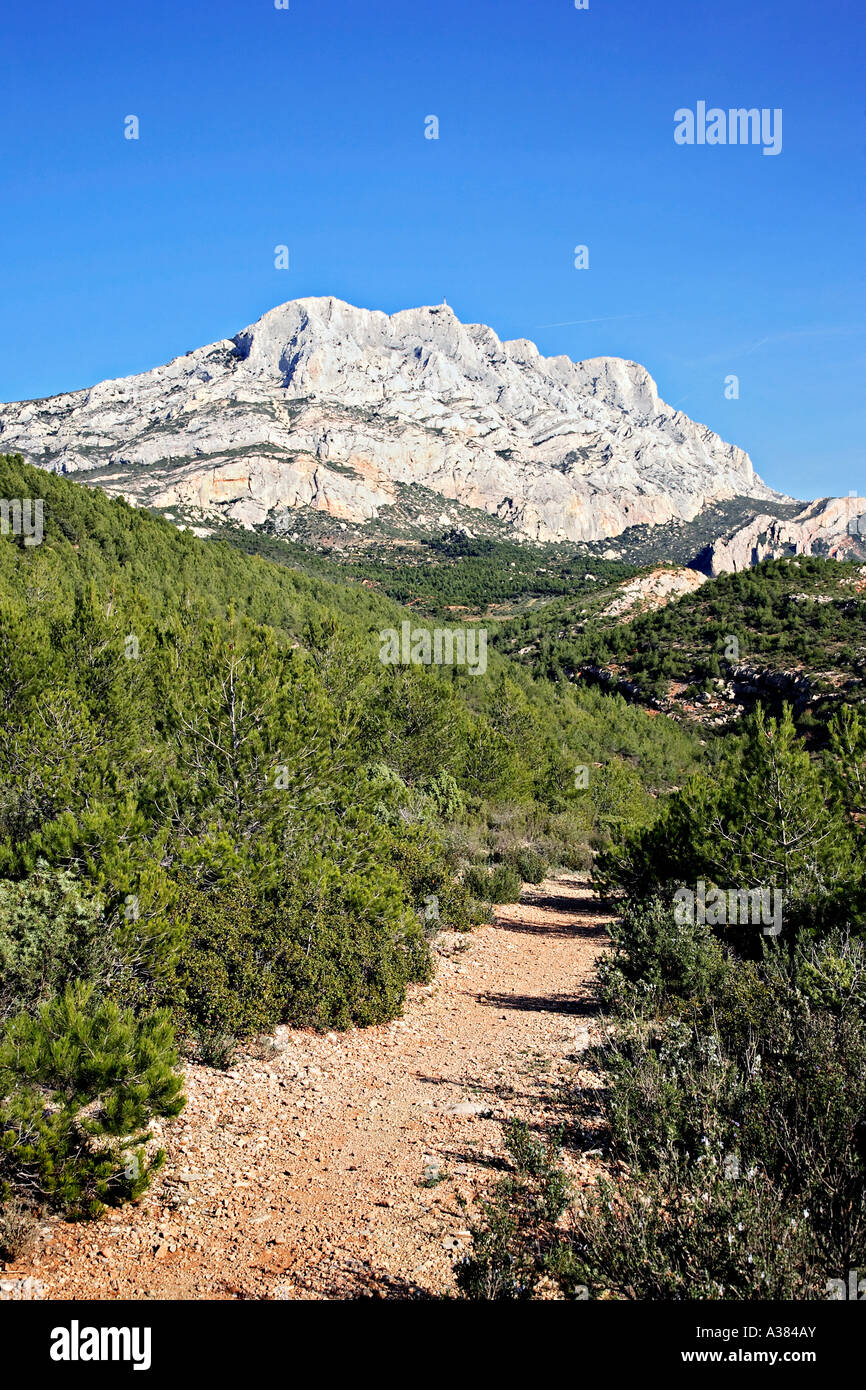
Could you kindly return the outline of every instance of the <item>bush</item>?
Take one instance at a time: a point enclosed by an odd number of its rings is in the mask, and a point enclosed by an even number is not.
[[[41,860],[31,876],[20,882],[0,881],[0,1022],[25,1009],[35,1011],[41,1003],[73,978],[105,976],[109,946],[101,905],[95,894],[68,872],[52,870]]]
[[[866,902],[862,856],[857,851],[857,813],[846,807],[832,780],[799,740],[787,705],[778,721],[766,717],[761,708],[744,725],[742,736],[722,756],[713,776],[697,776],[670,798],[658,820],[649,828],[629,831],[614,848],[600,856],[593,878],[606,896],[626,895],[636,899],[668,894],[681,883],[694,885],[699,878],[722,887],[769,887],[780,892],[783,906],[783,938],[790,951],[846,923],[858,931],[863,927]],[[729,938],[744,955],[761,955],[761,944],[752,929],[727,929]]]
[[[540,884],[548,872],[548,865],[543,857],[532,848],[525,848],[521,847],[511,852],[505,861],[513,867],[523,883]]]
[[[663,997],[700,1004],[706,1003],[714,994],[726,969],[726,954],[709,926],[700,923],[680,925],[675,921],[671,905],[658,897],[641,901],[626,901],[621,917],[609,928],[614,951],[600,963],[598,974],[598,994],[606,1009],[626,1009],[637,1006],[658,1008]]]
[[[48,1200],[78,1215],[96,1215],[105,1203],[136,1197],[145,1190],[164,1155],[147,1156],[148,1125],[153,1117],[176,1117],[184,1105],[171,1030],[164,1012],[139,1020],[110,1001],[97,1001],[90,986],[78,983],[42,1005],[35,1017],[22,1013],[9,1023],[0,1042],[0,1198],[6,1198],[14,1190],[36,1200]]]
[[[634,768],[622,759],[613,756],[600,767],[592,769],[588,792],[593,808],[594,829],[593,842],[599,848],[610,846],[611,838],[621,833],[623,828],[635,829],[645,825],[655,817],[653,803]]]
[[[463,884],[472,895],[482,901],[495,904],[514,902],[519,900],[522,884],[520,876],[510,864],[500,864],[492,867],[480,866],[469,866],[464,875]]]
[[[184,1031],[231,1034],[238,1038],[282,1023],[325,1029],[380,1023],[399,1014],[408,982],[429,979],[432,961],[420,919],[408,910],[395,876],[387,869],[340,877],[332,866],[320,866],[318,883],[310,866],[274,900],[255,898],[246,884],[225,884],[207,894],[191,891],[183,901],[188,937],[179,969],[179,1017]]]
[[[531,1299],[553,1286],[565,1297],[642,1300],[724,1299],[760,1300],[826,1297],[827,1263],[809,1218],[792,1202],[781,1202],[778,1191],[762,1171],[732,1169],[722,1154],[709,1150],[699,1160],[657,1173],[624,1174],[614,1182],[604,1178],[569,1206],[569,1185],[555,1149],[536,1145],[535,1162],[516,1164],[517,1174],[500,1183],[472,1227],[473,1249],[454,1270],[462,1296],[474,1299]]]
[[[517,871],[507,864],[495,865],[490,872],[489,886],[490,900],[495,903],[506,903],[519,901],[522,885],[521,878]]]
[[[524,1123],[512,1120],[505,1126],[504,1141],[515,1171],[497,1186],[491,1199],[483,1204],[481,1218],[470,1226],[474,1250],[455,1269],[457,1285],[463,1297],[481,1300],[531,1299],[544,1269],[544,1254],[555,1241],[555,1227],[571,1196],[570,1183],[559,1162],[559,1152],[555,1142],[534,1137]]]
[[[679,1168],[685,1161],[698,1161],[708,1150],[726,1152],[739,1147],[737,1121],[741,1113],[745,1085],[737,1066],[724,1055],[718,1035],[710,1029],[705,1033],[675,1017],[664,1023],[618,1028],[615,1037],[588,1059],[603,1079],[604,1086],[589,1093],[600,1109],[615,1156],[639,1171],[663,1171]]]
[[[206,1066],[225,1071],[230,1070],[236,1060],[237,1046],[237,1039],[231,1034],[218,1027],[202,1027],[195,1030],[196,1052],[198,1059]]]
[[[658,1174],[672,1190],[690,1166],[733,1155],[740,1170],[763,1174],[783,1206],[808,1213],[813,1247],[823,1252],[830,1273],[856,1266],[866,1253],[866,1024],[856,1015],[813,1010],[794,986],[779,979],[760,988],[755,969],[738,966],[724,980],[718,1003],[701,1023],[672,1017],[663,1023],[622,1025],[594,1059],[605,1085],[593,1093],[615,1154],[636,1175]]]
[[[615,1183],[603,1181],[581,1199],[564,1234],[545,1253],[544,1265],[557,1279],[566,1296],[639,1300],[786,1300],[825,1297],[826,1269],[809,1223],[800,1210],[782,1203],[772,1183],[758,1171],[732,1176],[720,1163],[704,1163],[657,1175],[627,1176]]]
[[[32,1210],[14,1197],[0,1204],[0,1261],[11,1262],[26,1254],[34,1242],[38,1231],[38,1221]]]
[[[840,1015],[850,1010],[866,1018],[866,941],[838,931],[817,942],[810,942],[794,964],[794,981],[814,1008]],[[781,962],[776,960],[773,964],[777,973]]]
[[[388,860],[404,886],[409,900],[425,924],[427,935],[434,935],[439,929],[466,930],[473,926],[472,898],[465,885],[456,879],[457,856],[449,852],[427,828],[402,835],[395,840]]]

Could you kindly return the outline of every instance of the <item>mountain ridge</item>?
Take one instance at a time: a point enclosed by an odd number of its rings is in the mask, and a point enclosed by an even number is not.
[[[202,521],[224,519],[285,533],[297,508],[310,508],[349,525],[371,524],[415,485],[442,498],[441,515],[423,521],[450,524],[449,505],[485,512],[528,540],[590,542],[613,538],[632,526],[694,519],[707,504],[737,496],[788,502],[758,477],[746,452],[664,403],[647,368],[624,359],[544,357],[528,339],[501,340],[488,325],[462,323],[446,304],[386,313],[354,307],[332,297],[309,297],[280,304],[238,333],[142,373],[47,398],[0,405],[0,446],[54,472],[101,472],[98,485],[139,505],[179,509]]]

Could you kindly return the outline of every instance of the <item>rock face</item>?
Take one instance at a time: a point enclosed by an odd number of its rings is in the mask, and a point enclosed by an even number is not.
[[[767,558],[779,558],[792,554],[819,555],[839,559],[861,559],[866,557],[866,497],[824,498],[807,505],[798,513],[787,519],[758,514],[702,550],[692,563],[695,568],[710,576],[746,569]]]
[[[449,501],[489,513],[530,539],[588,541],[619,535],[627,526],[693,519],[707,503],[736,497],[778,498],[754,473],[749,455],[662,402],[645,368],[614,357],[575,362],[566,357],[544,358],[529,340],[501,341],[488,326],[462,324],[447,305],[406,310],[392,315],[359,309],[332,298],[307,298],[280,305],[231,340],[223,340],[142,374],[42,400],[0,406],[0,448],[52,471],[98,470],[99,485],[138,504],[181,509],[189,520],[232,519],[248,527],[268,522],[283,530],[291,509],[308,506],[356,525],[375,518],[418,485]]]
[[[617,617],[622,621],[628,621],[639,612],[646,612],[665,606],[671,601],[694,591],[707,581],[708,576],[693,568],[666,569],[656,569],[647,575],[640,575],[622,585],[617,596],[601,613],[601,617]]]

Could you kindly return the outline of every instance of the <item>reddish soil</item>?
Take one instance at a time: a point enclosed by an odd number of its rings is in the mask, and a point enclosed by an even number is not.
[[[425,1298],[454,1294],[453,1264],[469,1246],[467,1223],[477,1198],[502,1166],[501,1120],[515,1115],[539,1124],[555,1116],[558,1083],[580,1084],[582,1051],[595,1035],[587,985],[606,940],[606,921],[584,880],[569,876],[525,889],[520,903],[497,909],[496,922],[466,935],[442,934],[437,940],[438,970],[433,984],[411,989],[402,1019],[370,1029],[323,1035],[280,1028],[270,1041],[244,1053],[228,1073],[195,1065],[186,1068],[187,1109],[161,1135],[169,1162],[143,1201],[84,1224],[49,1219],[32,1254],[2,1270],[2,1280],[33,1278],[48,1299],[220,1299]],[[577,1182],[591,1181],[592,1158],[574,1164]]]

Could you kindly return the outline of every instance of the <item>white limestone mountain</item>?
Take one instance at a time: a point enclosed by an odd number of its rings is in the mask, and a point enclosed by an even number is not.
[[[769,502],[782,500],[755,473],[748,455],[661,401],[649,372],[635,363],[611,357],[575,362],[564,355],[545,359],[528,339],[503,341],[486,325],[462,324],[446,304],[388,314],[360,309],[330,297],[301,299],[280,305],[238,334],[143,373],[50,398],[0,406],[0,451],[19,452],[31,463],[68,474],[90,469],[101,487],[140,505],[179,509],[185,519],[206,523],[221,519],[286,531],[295,508],[313,509],[352,526],[381,520],[399,503],[413,502],[416,524],[447,524],[455,506],[498,518],[526,538],[544,541],[600,541],[630,527],[693,519],[711,502],[740,497]]]

